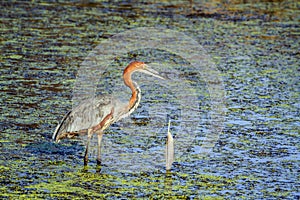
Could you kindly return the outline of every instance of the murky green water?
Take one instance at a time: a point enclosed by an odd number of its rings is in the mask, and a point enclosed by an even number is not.
[[[299,4],[291,1],[266,2],[253,4],[237,3],[222,4],[218,2],[193,4],[183,1],[169,3],[44,3],[30,2],[1,3],[1,54],[0,83],[1,87],[0,156],[1,198],[15,199],[20,198],[68,198],[163,198],[186,199],[190,198],[211,199],[296,199],[300,197],[299,188],[299,12]],[[106,153],[106,162],[101,168],[97,168],[92,157],[88,168],[83,168],[83,144],[77,140],[55,144],[50,140],[55,127],[65,113],[72,108],[72,93],[78,69],[86,56],[102,41],[116,34],[133,28],[154,26],[167,27],[194,38],[203,46],[216,64],[221,74],[226,92],[226,113],[223,131],[212,152],[204,156],[197,153],[197,148],[208,131],[206,122],[210,120],[210,106],[208,89],[204,80],[192,78],[195,73],[185,71],[190,65],[180,57],[163,52],[147,50],[140,52],[133,52],[113,60],[112,66],[124,65],[134,58],[171,65],[175,68],[198,89],[199,112],[192,123],[198,124],[195,139],[181,156],[177,158],[171,172],[165,173],[163,160],[143,171],[140,161],[133,162],[136,155],[141,156],[146,167],[151,165],[144,160],[154,160],[149,155],[153,152],[163,152],[166,132],[166,118],[152,113],[151,105],[172,99],[172,95],[166,95],[163,89],[158,94],[159,84],[149,85],[149,80],[143,83],[141,87],[144,92],[142,104],[132,116],[107,130],[106,145],[119,148],[124,148],[122,153],[125,157],[122,162],[139,170],[126,172],[117,168],[111,155]],[[174,121],[172,132],[179,140],[182,122],[176,120],[176,110],[172,109],[175,101],[167,107],[173,115]],[[112,78],[116,73],[107,71]],[[140,131],[137,136],[129,133]]]

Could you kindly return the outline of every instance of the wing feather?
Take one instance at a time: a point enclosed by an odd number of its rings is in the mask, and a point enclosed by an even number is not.
[[[113,100],[111,96],[98,96],[96,97],[87,99],[83,101],[76,107],[65,115],[60,123],[56,128],[53,134],[52,140],[58,140],[59,136],[66,133],[83,132],[92,127],[98,124],[103,120],[105,116],[109,114],[114,106]]]

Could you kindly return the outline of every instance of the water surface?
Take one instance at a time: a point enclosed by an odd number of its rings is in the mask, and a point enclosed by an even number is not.
[[[1,198],[121,198],[171,198],[258,199],[299,199],[299,13],[299,4],[291,1],[280,1],[256,3],[233,3],[223,4],[217,1],[210,3],[192,3],[180,1],[171,3],[111,3],[103,2],[43,3],[29,2],[1,3],[1,98],[0,144]],[[112,61],[112,72],[107,71],[108,79],[119,78],[119,72],[131,59],[141,59],[178,69],[184,79],[190,81],[197,89],[197,115],[192,119],[198,125],[185,127],[195,130],[195,138],[182,155],[177,157],[170,173],[165,173],[163,159],[155,164],[143,163],[152,168],[145,170],[137,158],[144,155],[143,160],[156,160],[151,157],[156,152],[163,154],[167,123],[165,115],[160,115],[152,106],[164,102],[174,121],[172,133],[179,138],[182,132],[180,119],[176,123],[176,116],[180,116],[177,107],[175,94],[165,95],[168,91],[163,88],[157,92],[161,85],[153,83],[153,79],[149,79],[142,83],[143,100],[138,110],[129,118],[111,127],[105,136],[107,151],[103,158],[107,163],[98,169],[92,156],[88,168],[83,167],[83,143],[79,140],[65,141],[55,145],[51,140],[51,136],[57,124],[68,110],[72,108],[72,93],[78,71],[83,61],[100,42],[121,32],[134,28],[163,26],[183,33],[197,40],[212,58],[221,74],[226,94],[226,112],[223,131],[211,152],[204,155],[197,153],[208,131],[212,113],[207,85],[200,75],[193,79],[194,73],[186,72],[190,65],[183,59],[166,51],[150,50],[131,52]],[[124,170],[113,164],[111,151],[122,148],[123,157],[122,162],[136,170]],[[166,72],[162,66],[160,71]]]

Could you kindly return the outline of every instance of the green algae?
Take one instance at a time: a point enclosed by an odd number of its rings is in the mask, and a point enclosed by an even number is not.
[[[26,189],[34,189],[35,192],[26,197],[33,196],[39,194],[47,195],[47,192],[52,197],[70,197],[70,195],[79,197],[91,196],[99,198],[104,198],[133,197],[141,195],[144,197],[156,198],[160,197],[175,198],[186,198],[192,194],[189,189],[196,187],[202,188],[213,193],[217,191],[225,185],[234,184],[234,180],[230,179],[226,179],[223,177],[217,177],[210,175],[199,175],[191,178],[188,174],[172,174],[172,178],[163,174],[152,176],[149,174],[132,175],[130,179],[127,178],[121,174],[117,176],[105,174],[79,172],[72,172],[64,173],[64,177],[68,179],[63,181],[51,180],[48,179],[46,182],[34,185],[27,186]],[[173,182],[179,183],[180,178],[186,183],[175,185]],[[209,195],[205,195],[204,199],[210,199]],[[214,196],[216,198],[222,199],[222,197]]]

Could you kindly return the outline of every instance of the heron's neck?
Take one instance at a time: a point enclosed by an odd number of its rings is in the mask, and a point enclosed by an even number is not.
[[[131,97],[129,101],[129,103],[127,107],[127,115],[130,115],[138,106],[140,102],[141,98],[141,92],[139,87],[136,82],[132,81],[131,76],[131,74],[125,74],[124,77],[124,83],[131,89],[132,93]]]
[[[131,89],[132,91],[132,95],[129,102],[128,109],[128,113],[130,114],[135,110],[136,110],[140,102],[141,98],[141,91],[138,85],[136,84],[138,83],[133,82],[134,88],[135,89]]]

